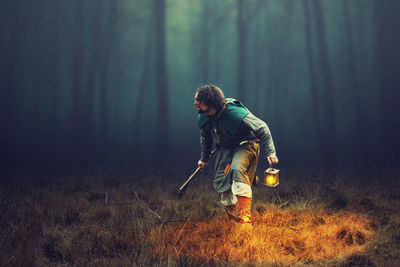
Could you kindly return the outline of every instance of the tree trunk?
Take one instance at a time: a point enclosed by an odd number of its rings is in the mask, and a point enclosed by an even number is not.
[[[15,106],[17,102],[18,89],[18,75],[22,74],[18,72],[18,60],[21,24],[22,8],[21,1],[11,1],[9,5],[5,5],[6,8],[1,12],[4,13],[4,18],[9,22],[8,26],[2,32],[6,37],[1,42],[1,46],[4,50],[0,53],[5,53],[4,60],[4,77],[1,77],[0,104],[0,128],[2,132],[0,143],[0,153],[4,155],[4,159],[0,158],[4,163],[9,157],[11,162],[16,155],[14,155],[15,135],[17,131],[17,119]]]
[[[322,126],[320,120],[319,114],[321,113],[320,98],[318,90],[316,68],[314,62],[315,61],[313,52],[313,48],[311,28],[311,22],[310,18],[311,14],[310,10],[309,1],[307,0],[303,0],[304,15],[305,19],[304,25],[305,27],[304,32],[305,30],[306,48],[306,53],[308,61],[308,69],[310,77],[310,88],[312,100],[312,110],[316,131],[318,148],[320,153],[323,154],[323,148],[325,144],[324,139]]]
[[[138,88],[139,92],[138,94],[136,108],[135,117],[133,123],[136,127],[135,126],[135,131],[133,137],[133,141],[134,147],[138,150],[139,154],[141,149],[140,134],[141,118],[143,108],[145,91],[149,89],[150,67],[151,40],[152,30],[153,26],[152,24],[152,20],[150,20],[149,23],[147,35],[144,49],[144,57],[143,68],[141,77]]]
[[[262,0],[258,0],[257,3],[252,10],[248,9],[249,5],[245,5],[245,0],[237,0],[237,23],[236,25],[238,41],[237,45],[238,47],[237,77],[237,92],[239,100],[245,103],[247,101],[245,92],[249,93],[249,87],[246,83],[247,71],[247,52],[248,34],[249,26],[252,20],[257,14],[261,8],[264,1]]]
[[[335,99],[333,91],[333,86],[331,78],[330,67],[326,45],[325,28],[325,23],[323,17],[323,11],[320,0],[313,0],[311,1],[313,8],[313,14],[315,18],[316,42],[318,64],[321,71],[322,79],[322,87],[324,88],[324,92],[322,95],[322,101],[324,109],[323,120],[325,123],[324,127],[326,140],[325,144],[323,148],[324,152],[323,156],[327,163],[328,161],[334,170],[336,167],[336,126],[335,103]]]
[[[205,19],[201,24],[201,52],[200,61],[201,69],[202,83],[209,83],[209,67],[210,69],[209,60],[209,50],[211,37],[210,36],[209,24],[208,21],[210,20]],[[202,14],[203,18],[206,18],[210,16],[210,12],[209,3],[208,1],[203,1],[202,11],[203,15]]]
[[[91,54],[86,58],[90,58],[89,66],[88,67],[87,78],[85,84],[84,101],[83,99],[84,105],[83,109],[84,111],[84,122],[86,126],[85,145],[88,151],[94,152],[96,138],[92,137],[95,136],[94,125],[95,127],[94,120],[95,122],[94,113],[94,99],[96,88],[99,84],[98,82],[99,76],[100,60],[102,56],[101,45],[103,42],[101,18],[102,18],[101,8],[104,2],[98,2],[93,8],[91,19]]]
[[[245,12],[244,7],[244,0],[237,0],[237,22],[238,44],[238,51],[237,74],[237,92],[239,100],[245,103],[246,101],[246,55],[247,39],[247,35],[248,27],[244,12]]]
[[[72,143],[73,141],[72,151],[74,160],[80,162],[82,154],[81,137],[83,132],[81,119],[82,111],[81,95],[82,89],[82,76],[84,59],[83,58],[83,38],[84,34],[83,30],[84,20],[84,1],[76,0],[76,15],[75,19],[76,27],[74,37],[73,46],[73,50],[72,59],[73,63],[72,67],[73,69],[72,73],[73,77],[72,82],[72,102],[71,126]]]
[[[259,101],[261,97],[260,92],[260,68],[261,70],[260,62],[261,56],[260,58],[261,50],[261,30],[260,24],[262,24],[262,17],[260,17],[258,22],[257,20],[256,22],[254,46],[255,47],[254,58],[254,95],[256,96],[254,102],[254,110],[255,114],[258,114],[259,110]]]
[[[273,52],[273,56],[275,56],[275,62],[276,64],[272,67],[275,71],[275,75],[272,77],[275,81],[275,86],[270,89],[276,90],[276,98],[278,103],[275,107],[275,116],[277,119],[275,124],[278,129],[284,129],[285,123],[286,113],[288,109],[287,103],[289,98],[288,81],[287,74],[289,70],[291,61],[291,52],[294,50],[288,48],[288,44],[287,37],[279,33],[276,33],[277,39],[277,46],[275,51]],[[290,33],[292,29],[291,26],[293,15],[294,6],[295,2],[291,1],[283,2],[284,6],[285,16],[278,20],[279,24],[283,32]],[[284,143],[284,131],[282,131],[282,135],[281,139]]]
[[[157,127],[156,142],[157,155],[163,157],[166,153],[168,148],[169,118],[169,105],[168,84],[167,80],[166,57],[166,21],[165,14],[166,10],[165,5],[165,0],[153,0],[154,4],[155,39],[155,74],[157,97],[158,102],[157,111]]]
[[[354,105],[356,118],[357,140],[359,148],[358,149],[360,155],[363,160],[363,162],[367,162],[368,158],[366,134],[366,120],[364,114],[364,110],[361,99],[362,99],[362,94],[358,77],[354,55],[355,53],[353,46],[353,35],[352,26],[350,22],[348,0],[343,0],[343,9],[345,26],[345,32],[346,54],[348,70],[348,78],[350,82],[350,90],[345,90],[350,92],[351,99],[354,101]]]
[[[400,54],[399,50],[400,44],[400,38],[398,32],[399,27],[398,16],[398,10],[400,10],[400,1],[396,0],[387,0],[383,1],[375,1],[375,7],[377,48],[376,52],[379,81],[379,96],[381,115],[381,125],[383,137],[381,155],[384,153],[386,159],[391,160],[398,159],[399,149],[400,124],[398,119],[399,109],[400,89],[399,91],[400,78],[398,71],[398,65],[400,61]]]
[[[115,30],[117,15],[117,2],[118,1],[114,0],[106,3],[109,5],[105,5],[106,11],[109,15],[108,19],[105,20],[104,29],[103,28],[104,33],[102,43],[103,43],[102,50],[102,57],[100,73],[100,107],[101,139],[103,150],[102,159],[109,159],[109,156],[111,147],[109,127],[109,121],[110,113],[109,102],[108,98],[110,97],[109,91],[110,85],[109,81],[110,75],[110,61],[112,48],[115,36]]]

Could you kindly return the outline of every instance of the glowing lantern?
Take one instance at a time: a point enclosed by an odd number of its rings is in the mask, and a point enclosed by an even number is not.
[[[269,186],[270,187],[276,187],[279,183],[279,171],[281,171],[270,166],[266,171],[265,169],[265,185]]]

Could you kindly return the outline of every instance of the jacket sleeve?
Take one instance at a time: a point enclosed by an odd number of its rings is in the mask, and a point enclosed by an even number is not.
[[[270,130],[266,123],[251,113],[249,113],[244,117],[242,121],[247,128],[251,130],[260,141],[261,145],[266,157],[273,155],[276,156],[276,152],[275,147]]]
[[[210,159],[211,150],[212,148],[213,140],[210,129],[207,128],[209,127],[202,127],[200,131],[200,135],[201,155],[201,161],[206,162]]]

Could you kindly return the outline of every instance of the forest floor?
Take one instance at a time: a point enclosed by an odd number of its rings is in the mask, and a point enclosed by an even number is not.
[[[121,172],[107,172],[75,173],[64,175],[41,174],[3,177],[0,199],[0,266],[324,266],[400,266],[400,189],[398,171],[377,171],[364,174],[345,172],[318,174],[314,172],[281,172],[280,185],[274,189],[264,186],[261,181],[253,190],[253,226],[245,226],[228,220],[213,188],[211,178],[201,173],[195,179],[181,199],[177,199],[177,190],[193,170],[182,168],[181,170],[157,171],[137,171],[134,175]]]

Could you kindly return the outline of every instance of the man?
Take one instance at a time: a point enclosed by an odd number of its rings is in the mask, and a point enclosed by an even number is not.
[[[259,141],[270,165],[278,163],[274,145],[271,133],[266,123],[253,115],[243,104],[236,100],[231,98],[226,98],[220,88],[212,84],[199,87],[196,91],[194,105],[196,106],[198,114],[198,123],[200,130],[201,158],[198,163],[198,166],[204,168],[209,160],[213,143],[215,141],[218,151],[214,171],[214,187],[221,197],[221,202],[224,206],[225,210],[230,218],[236,219],[242,223],[252,223],[251,212],[252,186],[254,181],[259,154]]]

